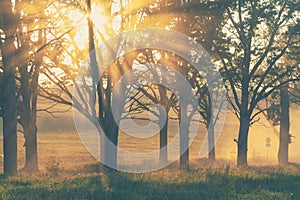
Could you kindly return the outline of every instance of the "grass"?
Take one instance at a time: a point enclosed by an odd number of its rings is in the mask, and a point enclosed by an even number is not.
[[[95,160],[85,149],[72,126],[71,119],[68,113],[64,118],[63,124],[61,118],[41,118],[38,139],[39,166],[40,172],[32,175],[22,172],[25,160],[24,138],[20,134],[18,138],[18,166],[20,171],[16,176],[5,178],[0,174],[0,199],[112,199],[244,199],[300,199],[300,164],[293,164],[284,167],[272,166],[276,162],[278,139],[269,129],[263,126],[256,126],[251,129],[249,140],[249,162],[252,167],[240,168],[235,168],[236,154],[236,147],[232,138],[236,138],[237,126],[232,115],[228,115],[223,132],[216,147],[218,161],[213,164],[206,159],[197,159],[202,137],[200,131],[191,148],[191,170],[178,170],[178,163],[175,163],[167,168],[159,171],[141,174],[131,174],[118,172],[101,172],[99,166]],[[121,133],[120,137],[121,147],[131,151],[142,148],[146,151],[158,147],[158,136],[153,137],[146,141],[140,141],[136,147],[136,141]],[[299,150],[299,123],[295,123],[300,119],[299,112],[294,112],[292,122],[292,133],[297,135],[290,147],[290,157],[292,162],[300,163]],[[2,138],[0,134],[0,173],[3,171]],[[266,136],[271,137],[272,145],[268,150],[265,146],[265,140]]]
[[[216,168],[201,168],[189,170],[178,170],[172,167],[155,172],[140,174],[129,174],[118,172],[112,172],[101,173],[97,164],[89,164],[75,170],[65,170],[58,172],[58,175],[48,171],[33,175],[29,175],[24,173],[20,173],[16,176],[5,179],[0,178],[0,187],[1,199],[300,199],[300,165],[284,167],[260,167],[238,168],[227,166],[220,166]]]

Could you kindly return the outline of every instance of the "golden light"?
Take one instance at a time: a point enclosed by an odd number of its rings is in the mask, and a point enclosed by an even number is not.
[[[104,13],[102,8],[98,5],[93,4],[92,9],[92,13],[88,16],[84,11],[77,9],[62,8],[57,6],[53,6],[50,10],[52,13],[56,13],[61,16],[61,19],[57,22],[55,23],[61,24],[61,26],[73,28],[72,32],[72,36],[69,34],[70,37],[73,37],[74,41],[79,49],[83,50],[83,49],[87,48],[88,44],[88,18],[89,16],[92,20],[94,28],[94,33],[97,40],[99,40],[100,36],[99,38],[98,36],[100,32],[102,36],[107,36],[107,32],[105,26],[108,20],[106,18],[103,13]],[[73,47],[69,47],[67,49],[71,48]]]
[[[102,7],[96,5],[92,7],[92,11],[90,16],[94,25],[94,28],[102,34],[106,36],[107,36],[107,32],[105,26],[108,22],[108,20],[105,16],[104,13],[104,9],[103,11]]]
[[[103,38],[108,39],[107,32],[105,26],[108,20],[104,15],[104,11],[99,5],[93,4],[92,7],[92,12],[90,15],[86,14],[83,10],[77,9],[71,9],[67,7],[63,7],[56,5],[51,6],[48,8],[48,12],[56,15],[57,20],[55,23],[61,27],[61,30],[65,29],[65,31],[71,28],[73,30],[64,36],[66,42],[64,47],[67,52],[63,54],[65,57],[63,63],[73,65],[76,63],[73,59],[83,55],[74,55],[80,52],[87,55],[88,53],[89,34],[88,31],[88,18],[90,17],[92,20],[94,28],[94,33],[96,41],[96,45],[102,42]],[[72,59],[68,54],[73,54]]]

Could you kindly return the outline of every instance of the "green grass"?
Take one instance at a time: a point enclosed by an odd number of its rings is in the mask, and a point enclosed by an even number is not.
[[[88,199],[220,199],[300,199],[300,164],[296,164],[284,167],[268,166],[276,163],[278,140],[270,130],[262,126],[255,126],[249,136],[249,164],[256,167],[236,168],[236,145],[233,141],[238,130],[233,117],[230,114],[225,124],[223,133],[216,147],[217,161],[214,165],[206,159],[195,159],[199,152],[201,137],[196,138],[191,148],[191,171],[178,170],[178,162],[166,169],[155,172],[140,174],[132,174],[111,172],[101,173],[95,159],[90,155],[82,144],[74,129],[57,131],[62,119],[57,119],[52,123],[53,119],[45,119],[46,128],[41,128],[38,136],[39,174],[29,175],[21,171],[25,161],[24,137],[20,134],[18,138],[18,162],[19,174],[13,177],[5,178],[0,176],[0,199]],[[300,163],[299,155],[299,123],[295,123],[300,119],[298,111],[292,121],[292,133],[297,135],[290,147],[290,161]],[[137,141],[128,139],[124,134],[120,138],[121,147],[135,152]],[[143,141],[138,144],[144,148],[158,148],[158,138],[154,137],[147,141]],[[0,174],[3,171],[2,138],[0,133]],[[265,146],[265,139],[268,135],[272,140],[272,145],[268,150]],[[64,118],[63,124],[69,125]]]
[[[217,168],[209,169],[178,170],[174,168],[165,169],[160,171],[142,174],[129,174],[118,172],[108,172],[104,173],[100,172],[97,164],[90,164],[75,170],[63,170],[56,173],[49,171],[42,172],[38,174],[32,175],[21,173],[13,177],[0,179],[0,187],[1,199],[102,199],[300,199],[300,166],[296,165],[283,168],[279,167],[237,168],[226,166]]]

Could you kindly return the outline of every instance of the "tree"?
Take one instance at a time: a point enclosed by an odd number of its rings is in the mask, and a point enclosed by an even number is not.
[[[299,76],[293,76],[293,72],[294,68],[286,68],[283,73],[276,75],[276,71],[278,67],[278,62],[286,53],[289,48],[295,44],[295,33],[296,21],[294,21],[295,14],[299,8],[299,1],[288,1],[246,1],[238,0],[232,5],[227,7],[225,17],[229,20],[224,22],[224,27],[220,34],[224,40],[216,46],[217,52],[222,63],[222,71],[225,78],[228,89],[228,100],[239,120],[239,132],[237,141],[238,151],[237,162],[238,166],[243,166],[247,165],[247,155],[249,127],[258,120],[257,116],[262,112],[255,109],[258,103],[260,102],[282,86],[288,83],[299,79]]]
[[[24,169],[28,172],[34,172],[38,171],[37,127],[36,123],[37,119],[38,84],[41,64],[42,66],[44,44],[46,46],[46,33],[44,25],[41,19],[43,14],[38,14],[30,9],[28,8],[34,8],[38,10],[44,10],[45,4],[36,4],[32,1],[21,1],[16,6],[16,13],[19,17],[19,22],[17,34],[17,51],[19,58],[17,62],[18,72],[16,75],[17,82],[18,106],[18,122],[22,127],[25,140],[25,164]]]
[[[3,79],[3,84],[1,85],[2,95],[1,93],[3,116],[3,141],[4,163],[4,174],[11,175],[17,173],[17,109],[16,88],[15,75],[16,69],[16,65],[15,61],[16,57],[16,47],[14,46],[15,38],[15,34],[17,27],[17,17],[14,13],[12,3],[10,0],[4,0],[0,2],[0,14],[1,22],[0,26],[2,31],[0,44],[2,61]]]
[[[278,162],[278,164],[283,165],[288,164],[289,154],[289,144],[292,143],[292,136],[290,132],[290,105],[298,102],[297,93],[297,85],[299,84],[299,80],[291,83],[284,85],[272,94],[271,97],[266,99],[266,103],[268,106],[268,101],[272,102],[269,108],[267,105],[267,114],[263,113],[267,118],[267,120],[272,121],[271,125],[273,126],[280,125],[279,136]],[[288,53],[284,58],[282,64],[286,67],[292,66],[299,70],[299,52],[297,53],[299,45],[295,45],[290,49]],[[295,70],[296,74],[298,70]],[[298,44],[300,41],[298,39]]]
[[[280,137],[278,155],[278,163],[282,165],[284,165],[288,164],[289,154],[289,145],[292,141],[291,139],[292,135],[290,133],[290,105],[293,101],[293,99],[290,99],[290,93],[289,89],[291,84],[286,84],[280,88]],[[295,31],[298,36],[298,45],[293,46],[290,51],[287,57],[285,64],[289,64],[295,66],[299,71],[299,42],[300,44],[299,35],[300,31],[299,22],[298,24]],[[294,91],[298,91],[294,87],[299,83],[298,81],[293,84]]]
[[[78,102],[88,102],[88,100],[81,99],[81,101],[76,101],[64,85],[64,80],[52,74],[49,76],[62,91],[70,98],[74,101],[73,105],[81,111],[86,110],[84,115],[91,119],[97,115],[98,120],[95,124],[100,123],[102,130],[104,130],[105,135],[113,144],[117,145],[118,141],[118,119],[116,123],[112,117],[112,100],[111,95],[116,85],[126,72],[131,69],[134,60],[137,60],[137,56],[139,52],[133,52],[123,56],[115,61],[106,71],[102,72],[102,77],[94,77],[91,73],[97,74],[98,66],[102,61],[97,59],[93,50],[100,38],[105,39],[101,31],[97,31],[91,19],[88,19],[89,27],[89,40],[90,62],[91,72],[88,73],[96,82],[99,78],[101,82],[92,85],[92,89],[97,95],[97,102],[93,102],[86,106],[78,104]],[[111,16],[119,16],[121,20],[119,27],[112,30],[110,23],[106,23],[110,34],[115,33],[119,33],[126,30],[135,28],[155,25],[157,27],[168,27],[172,29],[189,32],[191,28],[189,24],[184,21],[188,18],[181,14],[187,9],[194,13],[189,16],[191,20],[197,15],[201,15],[200,11],[194,9],[195,6],[200,7],[202,11],[208,8],[209,5],[202,4],[198,2],[188,2],[186,3],[174,1],[167,2],[159,1],[159,4],[155,6],[156,1],[150,1],[135,8],[135,1],[127,2],[112,1],[116,4],[119,2],[120,8],[113,11],[109,8],[113,5],[105,1],[100,3],[104,8],[108,21],[112,22]],[[54,95],[42,89],[44,95],[57,102],[70,104],[70,100],[64,101],[60,95]],[[167,140],[167,122],[161,132],[161,147],[166,146]],[[178,66],[171,66],[179,70],[184,70],[184,75],[187,79],[187,70],[186,66],[180,65],[180,58],[173,64]],[[114,167],[116,164],[116,152],[111,152],[108,160],[104,157],[106,163],[110,162]],[[158,86],[161,97],[165,96],[165,88]],[[88,11],[86,12],[91,13],[91,2],[86,0]],[[167,20],[161,21],[161,15],[172,16]],[[117,51],[122,51],[120,46],[113,49],[108,48],[114,53]],[[188,141],[188,132],[182,137],[182,141]],[[121,88],[119,96],[124,96],[125,88]],[[104,148],[101,152],[110,151],[104,147],[106,143],[100,145]],[[168,105],[162,100],[162,105],[168,109]],[[162,152],[161,157],[166,157],[166,152]],[[117,108],[122,109],[124,101]],[[189,118],[183,118],[187,121],[183,124],[188,124]],[[189,130],[185,128],[181,128],[182,132]],[[188,160],[187,155],[184,152],[185,160]],[[77,87],[75,81],[71,80],[76,88]],[[205,19],[209,19],[208,13]],[[187,95],[182,95],[183,99]],[[193,23],[197,24],[200,20]],[[206,35],[213,35],[206,33]],[[91,87],[86,85],[89,89]],[[61,42],[63,47],[63,42]],[[56,62],[55,64],[59,66]]]
[[[165,85],[170,74],[168,71],[157,67],[158,60],[155,59],[153,54],[154,52],[158,53],[158,50],[146,49],[140,53],[140,56],[135,61],[147,68],[143,70],[135,70],[136,76],[134,86],[130,88],[126,98],[129,100],[124,111],[126,112],[124,117],[131,116],[131,118],[143,120],[151,120],[137,116],[144,111],[150,112],[157,117],[158,121],[151,121],[158,124],[160,131],[159,143],[160,151],[159,160],[162,165],[168,163],[168,151],[167,147],[168,141],[168,134],[169,112],[171,108],[171,103],[174,99],[174,93],[168,88]],[[155,83],[146,83],[145,85],[145,80],[148,80],[149,77],[153,77]],[[157,111],[150,108],[156,105]]]
[[[85,69],[81,69],[83,73],[79,85],[75,77],[80,73],[79,68],[81,67],[84,51],[80,50],[76,44],[74,38],[74,33],[68,31],[66,34],[69,37],[57,37],[54,48],[58,53],[49,53],[46,55],[49,59],[42,71],[45,76],[50,80],[51,84],[40,85],[41,92],[39,95],[58,103],[62,103],[68,105],[73,105],[77,110],[91,121],[98,129],[101,139],[101,160],[110,167],[115,168],[117,163],[117,153],[109,142],[117,145],[118,139],[118,122],[115,122],[112,111],[112,94],[114,87],[117,83],[122,75],[131,66],[135,56],[131,55],[124,56],[125,58],[123,62],[118,61],[114,62],[106,71],[102,72],[103,76],[99,78],[99,73],[98,68],[99,64],[96,55],[96,45],[100,36],[100,40],[104,39],[103,33],[96,29],[90,15],[91,15],[93,2],[88,0],[84,2],[86,6],[72,2],[67,2],[67,4],[82,12],[84,17],[87,16],[88,36],[89,68]],[[104,8],[107,19],[111,19],[110,2],[103,1],[101,4]],[[61,63],[64,56],[63,53],[71,57],[74,66],[70,66]],[[64,16],[60,8],[55,7],[61,19],[66,25],[69,25],[68,20],[68,16]],[[64,46],[68,45],[66,40],[72,41],[72,46],[75,50],[71,51]],[[76,91],[75,97],[70,90],[70,86],[74,86]],[[87,76],[93,79],[92,84],[86,81]],[[56,74],[55,69],[61,70],[63,75]],[[57,87],[53,90],[49,85],[53,84]],[[108,24],[108,31],[111,35],[111,28]],[[124,90],[122,90],[119,95],[122,96]],[[95,100],[93,95],[96,94],[97,98]],[[111,49],[114,54],[115,49]],[[118,107],[122,108],[122,104]],[[104,134],[101,133],[103,129]]]

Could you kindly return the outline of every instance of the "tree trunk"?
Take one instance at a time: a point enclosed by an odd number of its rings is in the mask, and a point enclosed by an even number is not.
[[[20,93],[22,97],[22,100],[20,104],[20,122],[23,127],[24,132],[25,144],[25,164],[24,169],[30,173],[38,171],[37,144],[37,135],[36,114],[37,110],[38,80],[41,61],[41,55],[38,55],[37,60],[35,63],[34,72],[32,78],[28,73],[27,65],[22,66],[19,70],[20,74]]]
[[[163,85],[158,85],[158,88],[160,96],[160,104],[164,109],[163,111],[161,107],[159,110],[159,114],[161,118],[159,121],[160,129],[160,158],[159,156],[160,163],[162,163],[163,164],[168,162],[168,152],[167,148],[168,136],[168,116],[169,108],[168,104],[167,91],[166,87],[162,86]]]
[[[214,161],[215,161],[215,149],[214,142],[215,144],[214,133],[214,126],[212,123],[208,128],[208,146],[209,156],[209,160]]]
[[[99,76],[98,64],[96,56],[95,46],[94,35],[93,24],[92,20],[88,15],[87,19],[88,23],[88,31],[89,49],[90,71],[91,71],[93,86],[93,92],[97,93],[99,104],[99,111],[98,122],[92,122],[95,123],[99,123],[104,133],[101,132],[101,130],[98,130],[100,135],[100,158],[101,164],[105,165],[107,144],[106,146],[107,140],[108,142],[107,137],[105,133],[107,128],[105,127],[104,114],[105,116],[103,97],[104,94],[101,79]],[[96,110],[94,102],[89,102],[92,104],[91,107],[93,117],[96,117]],[[91,12],[91,0],[86,0],[88,14],[92,13]],[[107,167],[103,165],[101,166],[104,170]],[[97,124],[96,127],[98,127]]]
[[[30,108],[30,97],[29,99],[30,91],[29,90],[25,91],[21,91],[24,92],[22,96],[23,100],[22,104],[21,105],[22,109],[20,111],[20,121],[23,127],[25,142],[25,163],[24,170],[31,173],[34,172],[38,171],[37,144],[37,135],[36,116]],[[23,88],[24,85],[22,85],[21,88]]]
[[[180,168],[183,169],[188,169],[189,167],[189,120],[187,114],[187,106],[186,101],[183,100],[181,104],[180,105],[180,119],[179,123],[180,135]]]
[[[10,70],[4,74],[4,79],[5,83],[4,87],[3,110],[3,144],[4,164],[4,174],[11,175],[15,174],[17,171],[17,111],[16,92],[15,77],[14,70]]]
[[[38,162],[37,143],[37,129],[36,124],[30,123],[25,125],[24,126],[25,144],[25,156],[26,158],[25,165],[24,169],[28,172],[34,172],[38,171]]]
[[[101,126],[103,127],[104,133],[101,137],[101,155],[105,165],[109,168],[116,170],[118,166],[117,163],[117,151],[119,131],[119,126],[125,103],[125,92],[128,82],[126,78],[122,79],[122,83],[118,83],[120,76],[114,77],[117,71],[126,67],[121,65],[120,66],[112,65],[109,69],[107,75],[107,85],[105,90],[101,85],[102,83],[98,84],[99,113],[99,117]],[[121,71],[120,74],[124,74]]]
[[[103,145],[102,149],[103,153],[102,153],[104,164],[109,168],[116,170],[117,168],[117,154],[118,136],[119,128],[117,124],[115,122],[113,118],[112,121],[105,123],[104,127],[105,127],[104,133],[106,137],[105,138],[103,143],[101,144]]]
[[[242,114],[241,112],[240,124],[239,131],[239,135],[237,143],[238,145],[238,150],[237,165],[240,166],[247,166],[247,160],[248,142],[249,124],[249,120],[250,122],[247,112],[246,114]]]
[[[289,102],[288,85],[284,86],[280,89],[280,136],[279,145],[278,158],[278,162],[281,166],[282,165],[288,164],[288,151],[290,139],[289,128],[290,128],[289,111]]]
[[[5,40],[3,43],[3,36],[0,42],[2,60],[3,72],[3,85],[1,85],[3,93],[2,101],[3,117],[3,143],[4,165],[4,174],[11,175],[15,174],[17,171],[17,104],[16,93],[15,70],[15,61],[16,49],[14,45],[15,38],[14,36],[16,31],[17,25],[17,20],[12,10],[12,1],[8,0],[2,0],[0,3],[1,10],[0,8],[1,27],[5,36]]]
[[[166,115],[166,119],[164,124],[162,124],[160,132],[160,159],[159,157],[160,163],[164,164],[162,163],[167,163],[168,161],[168,154],[167,147],[168,125],[168,118]]]

